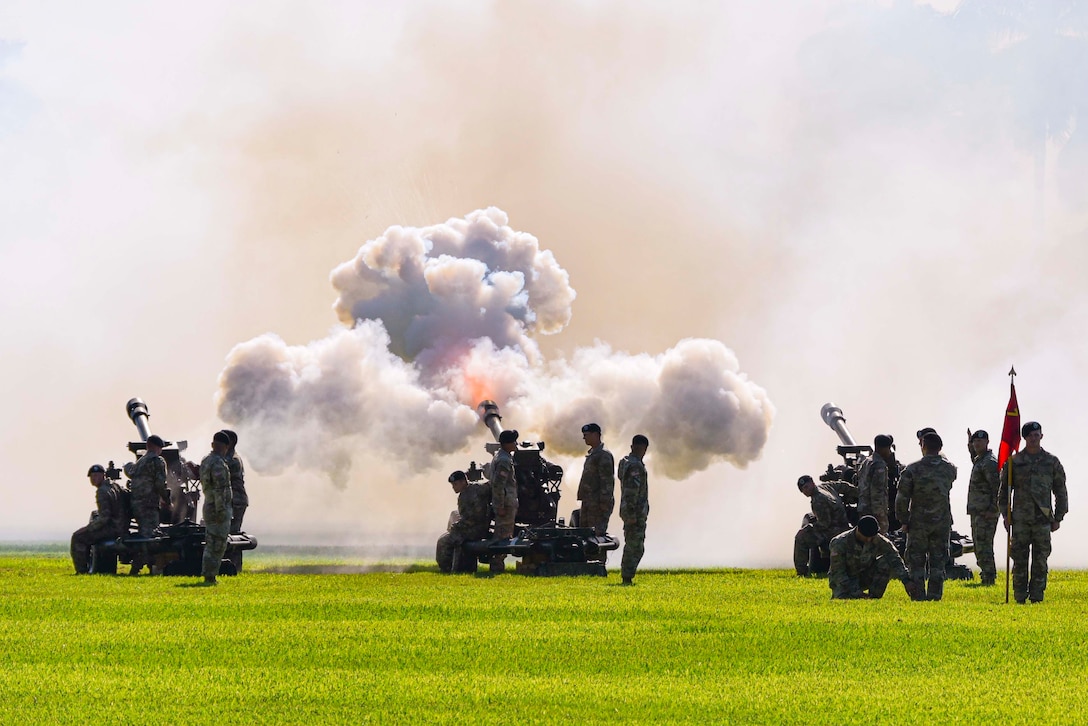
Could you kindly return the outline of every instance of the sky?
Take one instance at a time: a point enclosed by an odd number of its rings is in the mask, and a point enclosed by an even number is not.
[[[564,361],[599,345],[622,354],[661,356],[686,339],[718,341],[735,355],[740,376],[766,392],[775,412],[759,457],[670,478],[650,453],[651,499],[646,566],[788,566],[793,536],[808,505],[794,482],[835,462],[836,437],[818,418],[823,403],[838,403],[858,440],[891,433],[905,462],[916,459],[913,431],[933,425],[960,472],[952,497],[957,529],[968,529],[966,429],[985,428],[998,437],[1014,364],[1022,415],[1043,423],[1043,446],[1063,459],[1069,477],[1071,513],[1054,540],[1053,566],[1088,567],[1078,487],[1085,469],[1074,448],[1085,426],[1086,317],[1088,147],[1082,127],[1088,19],[1071,3],[989,3],[814,1],[781,5],[739,1],[726,3],[298,3],[49,5],[8,1],[0,11],[0,392],[0,455],[7,464],[0,540],[61,540],[85,521],[94,499],[84,474],[91,463],[124,462],[135,431],[122,410],[129,397],[146,400],[155,432],[190,442],[192,458],[203,456],[219,421],[220,378],[235,347],[271,333],[289,347],[314,344],[343,333],[331,273],[392,227],[427,227],[493,207],[552,254],[575,292],[566,326],[534,339],[546,361]],[[440,534],[455,501],[444,480],[448,471],[485,458],[483,426],[476,440],[427,464],[363,436],[346,453],[354,463],[345,482],[301,466],[266,474],[249,467],[247,528],[263,542],[424,546]],[[580,460],[567,452],[555,458],[568,472],[560,514],[571,510]],[[627,443],[604,437],[618,458]],[[544,424],[506,421],[523,430]]]

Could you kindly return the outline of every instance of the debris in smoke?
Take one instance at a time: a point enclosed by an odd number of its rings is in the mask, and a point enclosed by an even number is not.
[[[335,327],[325,339],[292,346],[270,333],[235,346],[220,377],[217,398],[220,419],[246,432],[248,454],[254,469],[275,474],[292,465],[326,472],[339,487],[350,479],[352,452],[365,450],[396,456],[418,468],[433,467],[441,457],[463,450],[480,430],[474,407],[483,398],[497,399],[523,432],[537,433],[561,454],[583,454],[580,426],[591,419],[600,423],[614,445],[640,431],[651,438],[654,469],[677,480],[724,460],[742,468],[760,455],[775,413],[766,392],[745,377],[734,354],[720,340],[686,339],[658,356],[613,351],[605,342],[576,350],[570,359],[544,360],[532,336],[559,332],[569,323],[575,294],[566,272],[532,235],[510,229],[505,212],[493,207],[425,228],[392,227],[331,273],[332,284],[339,293],[334,309],[347,327]]]

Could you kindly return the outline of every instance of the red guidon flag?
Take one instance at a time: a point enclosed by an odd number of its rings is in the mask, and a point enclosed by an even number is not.
[[[1010,397],[1005,414],[1004,423],[998,455],[998,470],[1000,471],[1009,457],[1015,452],[1019,450],[1021,440],[1020,429],[1020,417],[1014,382],[1010,382]]]

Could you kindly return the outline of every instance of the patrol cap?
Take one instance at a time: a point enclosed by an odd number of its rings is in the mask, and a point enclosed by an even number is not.
[[[871,515],[865,515],[859,519],[857,527],[859,531],[863,536],[870,537],[877,535],[879,531],[879,525],[875,517]]]
[[[581,430],[583,434],[588,433],[602,433],[601,427],[596,423],[588,423],[583,426]]]
[[[814,483],[813,478],[809,475],[802,475],[797,481],[797,487],[801,491],[806,483]]]
[[[922,429],[921,429],[916,432],[916,436],[919,441],[928,433],[936,433],[935,429],[931,427],[927,427]]]
[[[235,446],[238,441],[238,436],[234,431],[225,429],[221,431],[228,437],[230,446]]]
[[[874,448],[878,449],[892,446],[894,442],[894,438],[890,435],[881,434],[874,437]]]
[[[970,438],[972,441],[979,439],[985,440],[989,441],[989,434],[984,430],[979,430],[974,431]]]
[[[87,476],[97,473],[105,474],[105,469],[101,465],[95,464],[90,467],[87,473]]]
[[[1038,422],[1032,421],[1024,424],[1021,430],[1021,435],[1026,438],[1029,433],[1036,432],[1041,432],[1041,426]]]
[[[449,484],[459,480],[466,480],[467,476],[464,471],[460,470],[456,470],[449,475],[448,480]]]
[[[499,436],[499,443],[501,444],[516,443],[519,437],[519,432],[516,430],[503,430]]]
[[[148,445],[160,447],[160,448],[166,446],[164,441],[159,435],[153,434],[147,438],[146,442]]]
[[[231,442],[230,438],[225,431],[217,431],[213,436],[213,442],[217,443],[221,443],[225,445],[230,446]]]

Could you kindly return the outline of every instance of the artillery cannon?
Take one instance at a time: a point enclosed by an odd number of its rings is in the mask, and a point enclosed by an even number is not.
[[[565,575],[606,575],[605,560],[606,552],[619,548],[618,540],[608,534],[596,535],[592,529],[566,525],[557,515],[563,468],[549,462],[543,457],[544,442],[518,442],[513,454],[518,496],[518,508],[513,539],[494,539],[492,530],[488,539],[466,542],[455,557],[454,572],[475,572],[480,561],[489,562],[494,555],[508,555],[520,558],[515,570],[520,574],[542,576]],[[498,438],[502,430],[499,408],[493,401],[485,400],[476,407],[481,421],[490,431],[496,443],[485,443],[485,451],[492,456],[499,450]],[[479,468],[474,460],[466,471],[469,481],[480,481],[490,478],[490,462]]]
[[[183,458],[182,454],[187,448],[187,441],[166,441],[162,453],[167,465],[167,485],[170,492],[170,504],[159,510],[162,524],[152,537],[140,537],[134,529],[131,517],[130,484],[122,488],[123,510],[129,522],[127,535],[96,543],[91,547],[90,572],[115,574],[119,563],[130,564],[135,555],[141,555],[151,566],[151,573],[169,575],[200,575],[205,542],[205,526],[196,522],[200,494],[199,465]],[[140,398],[133,398],[126,403],[126,413],[136,429],[139,439],[128,443],[127,448],[134,455],[140,456],[147,448],[146,440],[150,435],[148,407]],[[236,575],[242,569],[242,552],[257,548],[257,539],[243,533],[230,535],[219,574]],[[120,481],[123,473],[128,477],[134,464],[130,462],[119,470],[111,460],[105,474],[112,480]]]
[[[861,465],[865,458],[875,455],[871,446],[858,444],[846,426],[846,419],[840,407],[830,402],[821,406],[821,417],[825,424],[835,432],[841,443],[835,450],[842,459],[842,463],[828,465],[825,473],[819,476],[820,481],[827,483],[846,482],[854,484]],[[887,536],[901,556],[905,555],[906,537],[894,515],[898,483],[903,466],[896,461],[894,466],[888,466],[889,522],[890,530]],[[969,580],[973,578],[973,573],[966,565],[954,563],[956,558],[974,551],[972,539],[953,530],[950,538],[949,559],[946,565],[946,579],[958,579]],[[819,548],[811,550],[809,562],[810,572],[825,574],[829,567],[829,556],[827,552]],[[844,502],[850,524],[855,526],[859,518],[856,502]]]

